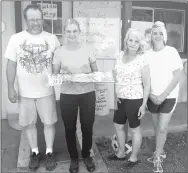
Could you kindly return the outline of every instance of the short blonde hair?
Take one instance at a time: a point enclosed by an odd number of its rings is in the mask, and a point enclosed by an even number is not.
[[[80,25],[78,21],[77,20],[73,18],[69,18],[65,23],[64,28],[64,32],[65,30],[68,25],[75,24],[78,28],[79,31],[82,31],[80,29]]]
[[[142,34],[136,29],[129,28],[129,29],[126,34],[124,41],[124,50],[125,54],[128,54],[128,51],[127,42],[131,33],[134,33],[132,32],[136,33],[140,46],[137,52],[137,54],[143,54],[144,52],[144,48],[146,43],[144,42],[144,38]]]

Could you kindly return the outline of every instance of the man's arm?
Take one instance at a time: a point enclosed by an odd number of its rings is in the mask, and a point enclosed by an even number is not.
[[[8,95],[10,102],[15,103],[17,102],[18,98],[17,94],[14,88],[14,85],[16,73],[17,63],[13,61],[8,59],[6,71],[6,74],[8,86]]]

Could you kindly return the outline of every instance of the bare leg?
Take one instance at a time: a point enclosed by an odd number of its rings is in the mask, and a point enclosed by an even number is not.
[[[31,149],[39,147],[37,145],[37,132],[36,125],[34,124],[30,125],[29,125],[25,127],[25,131],[28,139],[29,144],[31,148]]]
[[[54,125],[45,125],[44,123],[44,133],[46,145],[46,148],[53,148],[53,146],[55,135],[55,129]]]
[[[116,134],[119,147],[117,154],[117,157],[121,158],[125,156],[125,136],[124,125],[114,123],[115,128],[116,130]]]
[[[164,145],[166,141],[167,133],[168,129],[168,125],[171,119],[172,113],[164,114],[165,113],[160,113],[159,121],[158,125],[158,129],[156,139],[156,157],[159,157],[160,155],[163,151]]]
[[[160,116],[160,113],[151,113],[152,117],[153,128],[154,128],[155,141],[156,141],[157,138],[157,132],[158,132],[159,125],[158,124],[159,124],[159,116]],[[162,151],[162,154],[164,151]],[[156,142],[155,142],[156,143]]]
[[[152,117],[152,123],[153,123],[155,138],[157,135],[157,126],[158,128],[159,115],[161,114],[157,113],[151,113]]]
[[[137,161],[137,156],[140,150],[141,145],[142,141],[142,136],[140,126],[139,126],[135,128],[131,128],[132,132],[132,152],[130,157],[130,161],[134,162]]]

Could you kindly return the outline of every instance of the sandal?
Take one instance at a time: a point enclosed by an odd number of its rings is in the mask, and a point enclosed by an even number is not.
[[[118,157],[114,154],[107,157],[109,158],[107,159],[112,160],[118,160],[116,161],[120,160],[118,161],[123,161],[127,159],[127,156],[120,158]]]

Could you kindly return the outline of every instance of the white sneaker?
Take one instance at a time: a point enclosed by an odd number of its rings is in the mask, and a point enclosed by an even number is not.
[[[153,161],[154,166],[154,170],[153,168],[154,173],[163,173],[162,162],[161,158],[159,157],[157,158],[156,156]]]
[[[148,158],[147,161],[151,163],[153,163],[155,157],[156,151],[155,151],[152,156],[153,157]],[[162,154],[161,152],[160,158],[162,159],[166,159],[166,153],[164,151]]]

